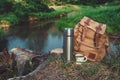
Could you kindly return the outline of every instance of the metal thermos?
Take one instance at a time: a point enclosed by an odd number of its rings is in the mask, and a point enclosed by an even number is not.
[[[63,45],[63,49],[64,55],[63,53],[64,57],[64,58],[67,63],[71,62],[71,61],[73,57],[73,36],[74,32],[73,34],[73,28],[65,28],[64,33],[64,38]]]

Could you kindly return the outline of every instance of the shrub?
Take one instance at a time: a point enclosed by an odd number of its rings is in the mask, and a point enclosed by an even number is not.
[[[18,20],[17,16],[13,13],[7,13],[5,14],[0,16],[0,20],[1,24],[6,23],[4,24],[9,24],[10,26],[10,24],[14,25],[18,23],[19,20]]]

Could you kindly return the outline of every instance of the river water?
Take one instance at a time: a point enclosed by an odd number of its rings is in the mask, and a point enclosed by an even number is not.
[[[48,52],[53,49],[56,48],[62,48],[63,46],[63,32],[58,29],[56,25],[56,20],[54,21],[49,21],[33,23],[28,24],[24,24],[17,26],[12,27],[10,28],[8,34],[9,32],[9,35],[4,42],[2,42],[0,43],[1,45],[0,47],[2,51],[3,48],[7,48],[9,50],[13,48],[18,47],[29,49],[37,52]]]

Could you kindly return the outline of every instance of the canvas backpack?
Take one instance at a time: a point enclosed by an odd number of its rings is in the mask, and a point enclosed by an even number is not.
[[[104,57],[106,54],[107,48],[109,45],[109,40],[108,36],[105,32],[106,28],[106,25],[101,23],[99,23],[85,16],[86,17],[83,17],[79,23],[75,26],[74,31],[74,53],[77,54],[85,54],[83,55],[87,56],[88,60],[93,61],[101,61]]]

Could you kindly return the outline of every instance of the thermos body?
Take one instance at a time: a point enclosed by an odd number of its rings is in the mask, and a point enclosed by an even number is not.
[[[73,35],[74,33],[72,28],[65,28],[64,33],[64,38],[63,45],[63,49],[65,61],[69,62],[67,63],[71,62],[71,61],[73,57]]]

